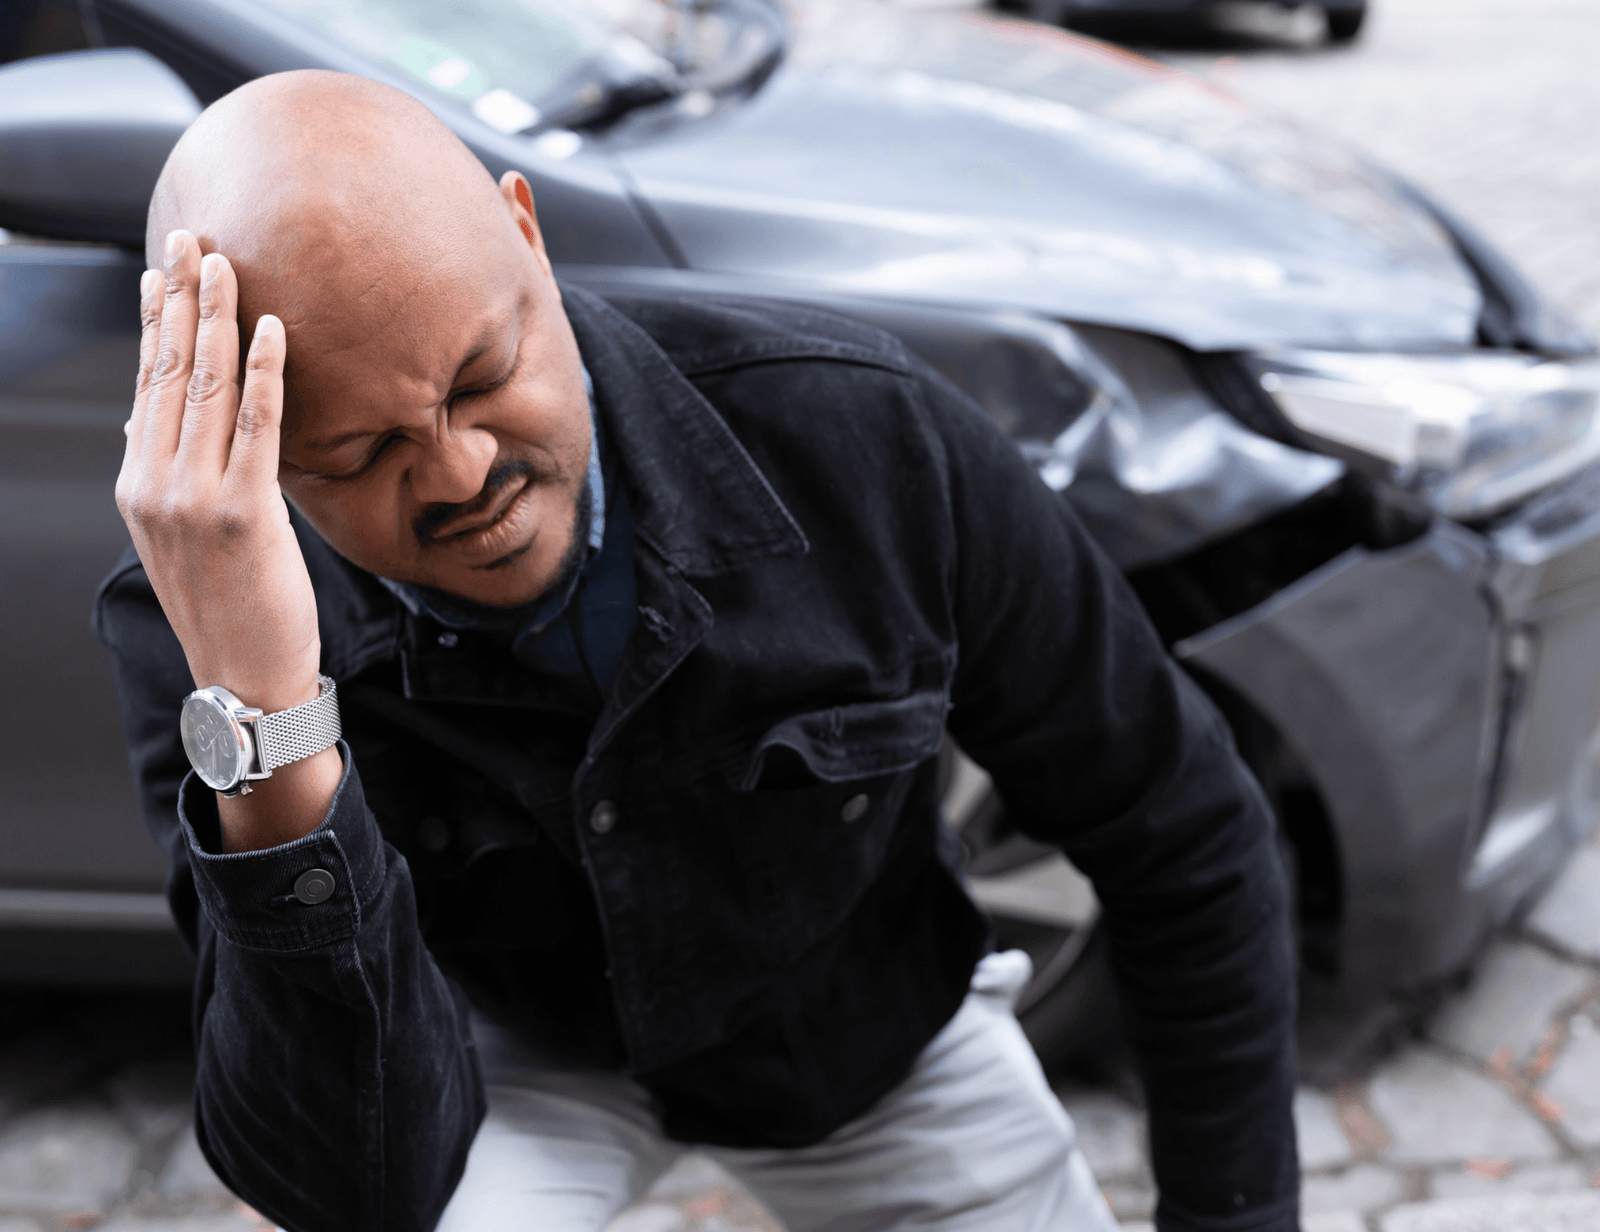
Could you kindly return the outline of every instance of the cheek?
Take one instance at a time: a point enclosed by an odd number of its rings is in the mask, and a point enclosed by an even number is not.
[[[283,484],[285,494],[330,545],[347,559],[371,572],[389,572],[402,557],[401,524],[398,488],[392,479],[374,477],[371,481],[341,485],[335,490],[323,486]]]

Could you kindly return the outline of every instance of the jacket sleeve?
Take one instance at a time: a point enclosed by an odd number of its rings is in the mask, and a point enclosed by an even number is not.
[[[1270,809],[1211,702],[1169,657],[1120,573],[1089,537],[1063,498],[1047,489],[987,417],[939,377],[929,374],[922,385],[946,455],[957,564],[952,583],[959,648],[949,728],[967,752],[990,772],[1010,815],[1029,836],[1058,845],[1096,886],[1128,1027],[1147,1091],[1154,1167],[1161,1194],[1155,1222],[1162,1232],[1293,1232],[1298,1226],[1298,1164],[1292,1115],[1296,978],[1290,900]]]
[[[386,844],[368,807],[348,747],[341,742],[344,772],[324,822],[302,839],[261,852],[222,853],[215,795],[190,772],[177,730],[181,699],[193,688],[183,653],[132,550],[100,590],[94,616],[95,631],[113,652],[125,733],[146,825],[169,855],[168,899],[185,941],[195,958],[196,1132],[202,1151],[229,1188],[291,1232],[408,1232],[433,1228],[458,1181],[484,1108],[483,1088],[463,1001],[435,966],[419,935],[411,878],[403,856]],[[309,905],[295,896],[295,881],[311,868],[331,873],[335,890],[326,900]]]

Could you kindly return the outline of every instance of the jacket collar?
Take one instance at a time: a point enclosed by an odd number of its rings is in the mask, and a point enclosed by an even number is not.
[[[582,288],[562,286],[563,302],[582,356],[594,379],[596,402],[628,483],[636,532],[670,564],[688,576],[710,576],[736,569],[763,558],[802,556],[809,548],[803,532],[730,428],[646,332],[619,311]]]

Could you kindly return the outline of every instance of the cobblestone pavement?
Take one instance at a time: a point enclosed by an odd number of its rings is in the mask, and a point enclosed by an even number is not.
[[[1438,1013],[1424,1032],[1357,1080],[1332,1091],[1302,1089],[1296,1108],[1305,1173],[1305,1232],[1595,1232],[1600,1229],[1600,842],[1581,852],[1526,925],[1496,941],[1467,989]],[[1214,77],[1244,96],[1347,138],[1410,176],[1480,228],[1595,331],[1600,333],[1600,146],[1591,133],[1600,108],[1600,5],[1593,0],[1376,0],[1369,33],[1355,48],[1327,50],[1298,22],[1240,9],[1228,21],[1253,33],[1221,46],[1206,38],[1151,53]],[[181,999],[125,997],[70,1003],[0,998],[0,1232],[239,1232],[272,1228],[221,1187],[204,1163],[189,1129],[187,1027]],[[1116,1090],[1079,1087],[1060,1091],[1109,1200],[1129,1229],[1146,1228],[1153,1199],[1141,1113]],[[609,1232],[778,1232],[778,1226],[708,1161],[691,1155],[614,1222]]]
[[[1303,1169],[1304,1232],[1593,1232],[1600,1229],[1600,842],[1599,835],[1579,852],[1525,924],[1498,939],[1478,964],[1470,985],[1435,1014],[1421,1034],[1353,1080],[1329,1092],[1302,1087],[1295,1107]],[[1142,1120],[1133,1105],[1103,1091],[1061,1091],[1080,1128],[1088,1157],[1120,1219],[1143,1230],[1153,1196],[1144,1151]]]
[[[1499,939],[1479,965],[1472,983],[1398,1051],[1336,1090],[1301,1089],[1295,1107],[1304,1171],[1304,1232],[1596,1232],[1600,1227],[1600,842],[1600,835],[1579,852],[1525,925]],[[49,1232],[97,1228],[110,1232],[249,1232],[272,1228],[225,1190],[204,1163],[190,1128],[187,1026],[182,997],[51,999],[0,1008],[0,1232]],[[1141,1111],[1116,1088],[1071,1087],[1057,1091],[1076,1122],[1083,1149],[1119,1219],[1146,1232],[1154,1198]],[[781,1232],[780,1226],[708,1160],[691,1154],[613,1222],[608,1232]]]

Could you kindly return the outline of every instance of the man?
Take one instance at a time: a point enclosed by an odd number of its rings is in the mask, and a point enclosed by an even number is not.
[[[1215,712],[1167,659],[1120,578],[986,418],[886,336],[824,313],[753,303],[606,302],[554,282],[525,179],[511,171],[498,184],[424,108],[389,88],[332,73],[290,73],[257,81],[212,106],[175,148],[151,205],[140,378],[117,495],[136,547],[101,589],[96,627],[115,652],[129,745],[148,821],[173,861],[168,897],[198,961],[196,1130],[207,1159],[238,1193],[289,1229],[599,1229],[684,1148],[697,1142],[743,1178],[791,1229],[1091,1230],[1111,1221],[1008,1006],[1027,968],[1021,955],[992,955],[936,817],[935,760],[946,727],[993,777],[1024,830],[1059,845],[1095,880],[1148,1094],[1162,1229],[1293,1230],[1298,1191],[1291,1119],[1293,976],[1286,897],[1268,813]]]

